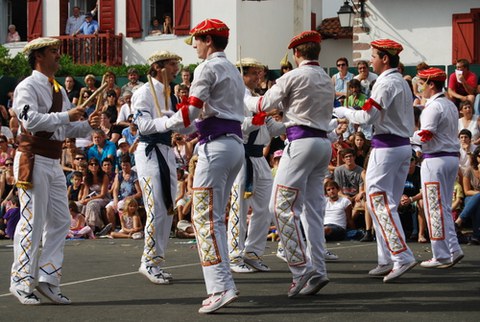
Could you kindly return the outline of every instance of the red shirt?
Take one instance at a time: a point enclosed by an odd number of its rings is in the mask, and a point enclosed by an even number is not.
[[[460,95],[465,96],[469,95],[466,91],[462,83],[457,82],[457,80],[455,72],[449,76],[448,88],[451,89]],[[476,74],[470,71],[465,71],[464,74],[464,78],[467,84],[471,86],[472,88],[476,88],[477,84],[477,78]]]

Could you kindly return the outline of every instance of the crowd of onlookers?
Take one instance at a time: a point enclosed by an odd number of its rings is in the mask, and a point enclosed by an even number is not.
[[[139,136],[131,103],[132,94],[142,83],[138,71],[132,67],[128,72],[128,83],[120,88],[112,71],[105,73],[104,77],[107,87],[104,92],[91,102],[86,111],[85,118],[98,109],[101,113],[101,126],[85,138],[65,139],[61,161],[66,179],[71,219],[71,228],[67,238],[92,238],[101,237],[142,239],[145,216],[134,156]],[[371,126],[357,125],[338,120],[329,136],[332,142],[332,156],[325,186],[327,205],[325,219],[326,240],[359,239],[363,241],[373,241],[375,237],[370,216],[365,207],[364,179],[373,130]],[[453,211],[462,241],[478,245],[480,214],[480,172],[478,168],[480,149],[480,120],[473,108],[480,99],[476,93],[480,91],[475,74],[469,71],[468,60],[458,60],[456,72],[450,77],[446,93],[457,105],[460,113],[459,126],[460,151],[459,174],[453,198]],[[2,124],[0,139],[0,171],[1,221],[0,236],[13,239],[13,230],[20,214],[13,173],[14,160],[18,122],[12,112],[13,93],[9,93],[8,106],[0,106],[0,120]],[[171,143],[176,159],[178,184],[176,204],[176,219],[172,228],[172,236],[194,238],[190,222],[192,185],[196,162],[195,146],[198,140],[197,136],[173,133]],[[399,208],[403,226],[409,239],[423,243],[429,241],[423,212],[419,165],[421,161],[421,148],[413,146],[410,169]],[[335,106],[347,105],[360,110],[368,98],[377,75],[370,72],[366,61],[359,61],[356,66],[358,71],[357,75],[348,72],[348,59],[339,57],[336,64],[339,72],[331,77],[336,93]],[[80,88],[75,85],[75,79],[70,76],[65,77],[64,87],[73,106],[84,103],[97,89],[98,83],[94,75],[85,75],[84,80],[85,86]],[[274,137],[263,153],[272,168],[273,176],[285,145],[285,136]],[[190,69],[186,68],[181,70],[181,84],[172,84],[172,107],[188,94],[192,75]],[[422,97],[423,85],[421,79],[404,76],[411,86],[414,99],[412,106],[418,119],[426,100]],[[275,83],[268,78],[269,72],[266,67],[260,71],[257,93],[262,95]],[[468,239],[461,233],[461,227],[473,225],[473,236]],[[283,74],[293,68],[289,63],[280,69]],[[428,64],[422,63],[417,66],[418,70],[428,68]],[[282,113],[278,112],[274,117],[279,122],[282,118]]]

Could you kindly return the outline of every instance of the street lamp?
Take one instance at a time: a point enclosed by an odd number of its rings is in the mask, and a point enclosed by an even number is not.
[[[340,24],[342,28],[351,27],[353,26],[353,20],[356,13],[359,13],[361,18],[362,18],[362,27],[363,25],[363,21],[365,17],[365,0],[359,0],[360,8],[354,4],[353,0],[349,1],[353,4],[351,5],[350,5],[348,0],[345,0],[343,5],[342,5],[337,13],[340,23]]]

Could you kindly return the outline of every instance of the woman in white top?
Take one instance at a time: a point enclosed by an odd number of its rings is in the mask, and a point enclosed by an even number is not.
[[[476,145],[480,144],[480,129],[479,116],[473,114],[473,108],[471,102],[465,101],[460,103],[459,109],[463,116],[458,121],[458,130],[467,129],[471,132],[472,136],[472,144]]]

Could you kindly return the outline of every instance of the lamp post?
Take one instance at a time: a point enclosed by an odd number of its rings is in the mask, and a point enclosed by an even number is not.
[[[355,13],[353,7],[349,4],[347,0],[346,0],[337,13],[340,23],[340,24],[342,28],[351,27],[353,26],[353,20]]]

